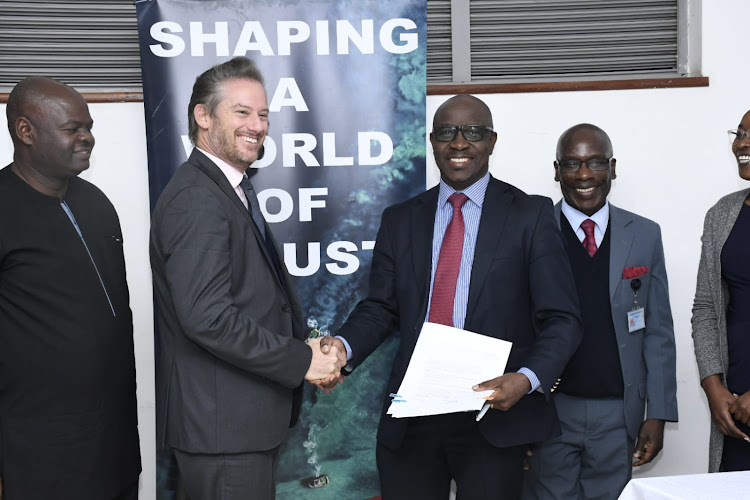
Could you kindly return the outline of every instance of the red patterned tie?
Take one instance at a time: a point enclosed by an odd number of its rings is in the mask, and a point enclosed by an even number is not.
[[[435,274],[429,316],[430,322],[453,326],[453,309],[455,297],[457,280],[459,272],[463,248],[465,226],[461,208],[469,198],[464,193],[454,193],[447,199],[453,206],[453,216],[445,232],[440,251],[437,268]]]
[[[581,223],[581,227],[585,233],[585,237],[582,243],[584,247],[587,251],[590,256],[593,257],[597,251],[597,247],[595,238],[594,233],[594,228],[595,224],[593,220],[587,219]]]

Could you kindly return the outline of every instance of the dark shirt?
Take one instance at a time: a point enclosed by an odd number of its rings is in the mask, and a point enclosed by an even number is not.
[[[743,205],[733,228],[723,247],[721,255],[722,277],[729,287],[729,303],[726,312],[729,362],[728,370],[726,375],[728,388],[739,395],[750,390],[750,261],[748,257],[750,250],[750,206]]]
[[[78,500],[113,498],[136,480],[140,471],[132,326],[119,221],[113,206],[100,190],[79,178],[71,179],[65,199],[83,234],[88,250],[58,199],[38,193],[7,167],[0,171],[0,376],[0,472],[8,498],[74,498]]]

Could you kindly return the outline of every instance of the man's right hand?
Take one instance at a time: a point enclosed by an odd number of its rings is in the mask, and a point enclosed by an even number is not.
[[[331,349],[335,348],[338,357],[342,367],[347,364],[347,351],[345,345],[342,340],[336,337],[332,336],[325,336],[320,339],[320,348],[324,353],[328,353]]]
[[[706,377],[701,383],[707,397],[712,419],[720,431],[725,435],[739,439],[748,440],[748,436],[741,431],[735,424],[732,415],[729,410],[730,405],[734,402],[735,396],[726,388],[722,385],[720,376],[717,374]]]
[[[316,381],[320,380],[328,383],[337,379],[340,375],[340,370],[346,363],[346,355],[344,352],[344,360],[342,364],[337,346],[328,346],[325,352],[321,347],[321,338],[309,340],[308,345],[312,351],[312,360],[304,379],[310,381]]]
[[[346,365],[347,361],[347,351],[344,343],[339,338],[332,336],[326,336],[321,338],[320,347],[324,353],[332,352],[336,352],[342,367]],[[312,380],[309,382],[320,388],[323,392],[328,393],[336,387],[336,386],[344,383],[344,376],[340,374],[336,377],[320,380]]]

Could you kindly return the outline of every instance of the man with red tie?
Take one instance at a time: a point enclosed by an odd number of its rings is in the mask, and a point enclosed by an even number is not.
[[[535,447],[530,458],[524,493],[524,499],[616,499],[631,477],[632,467],[649,463],[662,449],[664,422],[677,420],[675,360],[675,344],[660,229],[657,223],[611,205],[607,200],[612,180],[616,178],[616,163],[610,138],[601,128],[589,124],[579,124],[565,131],[558,141],[555,180],[559,181],[564,199],[555,206],[555,218],[560,227],[579,296],[584,334],[580,345],[553,392],[562,428],[562,434]]]
[[[458,95],[446,101],[436,112],[430,139],[442,180],[437,187],[384,211],[374,250],[368,297],[357,305],[336,337],[323,339],[347,350],[350,365],[354,370],[388,336],[398,329],[401,339],[385,394],[398,391],[424,321],[431,321],[514,342],[505,373],[477,385],[476,390],[494,389],[490,401],[492,408],[479,422],[474,412],[396,419],[384,413],[391,401],[386,397],[378,432],[377,461],[383,499],[447,498],[452,478],[456,481],[458,498],[485,499],[514,499],[520,496],[524,454],[528,444],[560,433],[555,410],[549,399],[550,389],[580,341],[581,329],[574,283],[552,212],[550,199],[529,195],[488,175],[489,159],[497,140],[490,110],[481,100],[469,95]]]

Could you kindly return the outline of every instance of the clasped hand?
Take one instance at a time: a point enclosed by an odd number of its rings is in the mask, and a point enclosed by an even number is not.
[[[328,393],[332,390],[339,384],[343,384],[344,378],[339,371],[347,364],[347,352],[344,343],[338,338],[331,336],[325,336],[310,342],[311,347],[313,347],[314,355],[315,357],[315,351],[319,351],[319,355],[326,356],[333,356],[336,358],[337,370],[319,377],[305,377],[311,384],[320,388],[323,392]],[[317,341],[314,345],[313,345],[313,341]]]
[[[733,399],[729,405],[729,411],[735,420],[746,425],[750,424],[750,392],[746,392],[741,395],[732,394]]]
[[[713,422],[724,435],[748,441],[750,438],[736,426],[734,420],[747,424],[750,419],[750,393],[746,393],[740,396],[731,393],[728,389],[723,386],[719,375],[712,375],[705,378],[701,383],[703,388],[706,393]]]
[[[343,377],[340,372],[342,368],[346,365],[347,357],[346,350],[341,340],[327,336],[309,340],[308,345],[312,351],[312,359],[308,370],[304,378],[309,382],[325,390],[329,390],[335,387],[337,383],[343,383]]]

